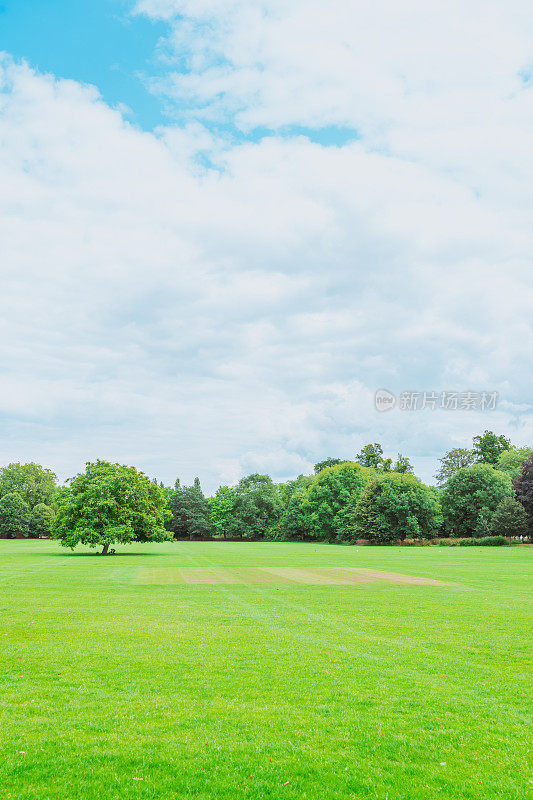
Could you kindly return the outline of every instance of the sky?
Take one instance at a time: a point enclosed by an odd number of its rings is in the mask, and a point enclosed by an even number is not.
[[[386,0],[108,0],[4,0],[0,4],[0,356],[3,390],[0,394],[0,462],[33,461],[52,467],[63,481],[96,457],[135,465],[168,484],[200,478],[207,493],[250,472],[266,472],[281,481],[309,471],[325,457],[353,458],[366,442],[381,442],[387,455],[407,454],[421,478],[431,483],[440,456],[489,428],[521,445],[533,445],[533,372],[531,368],[533,304],[533,21],[526,1]],[[375,407],[377,390],[392,392],[396,404],[385,412]]]

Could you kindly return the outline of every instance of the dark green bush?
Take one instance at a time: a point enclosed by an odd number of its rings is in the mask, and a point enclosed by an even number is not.
[[[483,537],[479,543],[483,546],[509,546],[509,541],[504,536],[500,535],[493,536]]]
[[[509,546],[509,541],[503,536],[486,536],[488,537],[476,538],[448,539],[440,539],[438,543],[440,547],[455,547],[459,546],[463,547],[476,546]]]

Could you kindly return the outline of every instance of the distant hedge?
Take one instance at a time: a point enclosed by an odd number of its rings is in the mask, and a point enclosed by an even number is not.
[[[510,542],[503,536],[486,536],[488,537],[476,538],[448,539],[441,539],[439,542],[439,546],[449,547],[462,546],[462,547],[469,546],[509,546]]]

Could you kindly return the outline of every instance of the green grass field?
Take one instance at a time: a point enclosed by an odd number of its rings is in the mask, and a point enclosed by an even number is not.
[[[119,548],[117,556],[106,558],[65,550],[50,541],[0,541],[1,666],[0,797],[21,800],[111,800],[191,798],[237,800],[244,798],[379,798],[383,800],[525,798],[533,784],[526,768],[530,739],[530,570],[533,548],[374,548],[282,543],[180,543]],[[409,583],[390,575],[381,580],[374,570],[443,582]]]

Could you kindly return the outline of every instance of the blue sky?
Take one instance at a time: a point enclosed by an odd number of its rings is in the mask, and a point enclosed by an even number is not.
[[[177,103],[170,103],[150,91],[150,81],[164,77],[168,69],[167,59],[173,57],[165,43],[168,27],[163,20],[134,12],[134,4],[128,0],[95,0],[83,3],[69,3],[64,0],[3,0],[0,6],[1,48],[17,58],[24,59],[37,70],[96,86],[105,102],[112,106],[124,105],[131,111],[125,115],[131,122],[145,130],[152,130],[182,117],[183,108]],[[357,137],[357,131],[349,127],[328,125],[315,127],[288,124],[277,132],[281,135],[302,135],[322,145],[341,146]],[[227,120],[212,122],[211,127],[236,141],[248,140],[257,141],[272,134],[272,129],[262,125],[245,134]]]
[[[88,2],[66,2],[62,0],[2,0],[0,7],[0,48],[19,58],[25,58],[30,65],[41,71],[97,86],[104,100],[112,106],[122,103],[132,110],[132,120],[145,129],[152,129],[165,121],[165,114],[161,103],[146,87],[142,77],[158,73],[157,44],[167,28],[162,22],[131,14],[132,4],[124,0],[92,0]]]
[[[325,456],[351,457],[368,441],[381,441],[388,455],[408,454],[422,477],[430,481],[440,455],[489,427],[523,446],[533,442],[533,382],[529,365],[533,300],[531,283],[533,184],[530,129],[533,116],[533,87],[523,79],[533,64],[533,31],[527,2],[441,1],[429,7],[420,0],[338,1],[334,15],[325,0],[97,0],[90,2],[4,0],[0,27],[0,229],[2,279],[0,356],[4,390],[0,399],[0,461],[33,460],[52,466],[62,479],[96,457],[135,464],[168,483],[200,477],[208,491],[247,472],[264,471],[282,479],[307,471]],[[496,409],[375,410],[374,393],[381,387],[395,392],[499,392]]]

